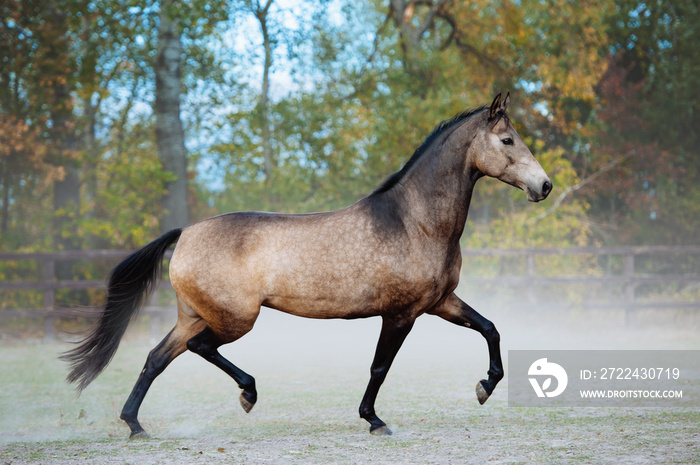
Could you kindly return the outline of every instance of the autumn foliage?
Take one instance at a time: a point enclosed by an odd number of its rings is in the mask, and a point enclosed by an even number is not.
[[[555,183],[550,202],[530,206],[519,191],[485,179],[478,185],[464,242],[470,246],[521,246],[613,244],[695,244],[700,218],[697,91],[700,71],[698,7],[693,1],[643,3],[632,1],[420,1],[304,2],[286,9],[277,2],[165,2],[181,39],[180,115],[185,133],[188,208],[191,221],[232,210],[318,211],[343,207],[372,191],[389,173],[398,170],[437,123],[468,107],[482,105],[503,89],[513,92],[512,119]],[[0,5],[0,251],[45,250],[72,248],[135,248],[159,234],[164,215],[163,199],[176,175],[164,168],[158,153],[154,112],[160,4],[145,0],[49,1],[9,0]],[[263,34],[259,14],[267,6]]]

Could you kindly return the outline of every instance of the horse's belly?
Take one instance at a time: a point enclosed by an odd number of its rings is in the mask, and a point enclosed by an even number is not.
[[[310,279],[305,281],[292,280],[292,282],[277,282],[265,295],[262,305],[298,316],[312,318],[360,318],[373,316],[379,314],[372,304],[372,295],[358,283],[353,287],[345,286],[332,279],[321,281]]]
[[[340,318],[346,319],[365,318],[378,315],[381,313],[370,307],[357,306],[331,301],[277,297],[272,297],[264,301],[262,305],[293,315],[307,318],[324,319]]]
[[[294,315],[311,318],[338,318],[349,319],[362,318],[399,312],[409,308],[424,308],[437,301],[442,293],[435,279],[428,279],[417,281],[402,279],[396,276],[388,276],[380,277],[369,274],[361,279],[348,279],[330,274],[324,278],[318,277],[303,279],[280,280],[276,286],[271,286],[272,291],[265,295],[263,305]]]

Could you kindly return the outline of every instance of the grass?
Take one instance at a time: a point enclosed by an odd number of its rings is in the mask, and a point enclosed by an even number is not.
[[[117,417],[152,345],[133,339],[124,341],[111,365],[80,397],[63,381],[68,367],[56,359],[64,344],[0,347],[0,463],[15,464],[158,464],[199,463],[216,464],[334,464],[359,463],[400,464],[412,463],[575,464],[625,464],[700,463],[700,412],[696,410],[653,409],[511,408],[507,406],[507,382],[503,383],[484,406],[477,405],[473,390],[476,381],[484,376],[487,364],[486,346],[478,335],[462,328],[438,326],[440,333],[434,337],[418,327],[406,342],[377,400],[377,412],[396,433],[390,437],[369,436],[367,423],[358,418],[357,408],[365,387],[378,330],[378,322],[311,322],[284,320],[278,325],[263,321],[250,336],[222,349],[224,355],[256,377],[260,401],[247,416],[238,405],[239,391],[235,383],[218,370],[192,354],[181,355],[154,383],[141,409],[140,420],[152,438],[129,442],[127,426]],[[504,344],[519,344],[516,331],[501,330]],[[671,334],[658,343],[667,348],[680,339]],[[650,335],[643,333],[637,338],[648,348]],[[627,341],[637,336],[626,334]]]

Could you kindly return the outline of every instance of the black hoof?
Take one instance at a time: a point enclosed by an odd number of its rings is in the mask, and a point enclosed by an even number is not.
[[[123,413],[120,417],[129,427],[131,431],[129,439],[137,439],[148,438],[149,436],[142,427],[135,416],[129,415]]]
[[[148,433],[144,430],[142,429],[139,431],[132,431],[130,435],[129,440],[136,440],[149,439],[150,437]]]
[[[392,435],[392,431],[385,425],[381,425],[383,426],[374,427],[370,427],[370,433],[374,435],[381,436],[388,436]]]

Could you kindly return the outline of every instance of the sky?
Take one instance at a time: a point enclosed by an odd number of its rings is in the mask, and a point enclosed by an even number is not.
[[[222,65],[226,66],[228,79],[258,92],[261,88],[264,63],[263,37],[258,20],[250,11],[238,12],[231,20],[220,25],[218,33],[210,39],[209,48],[215,52]],[[293,44],[293,53],[290,52],[288,43],[279,43],[274,46],[272,66],[270,70],[270,97],[273,102],[278,101],[294,92],[313,89],[314,78],[324,78],[315,75],[308,65],[311,61],[312,48],[307,44],[303,42]],[[286,38],[293,37],[297,34],[307,34],[313,26],[310,19],[313,13],[308,3],[291,0],[275,0],[269,11],[269,30],[273,33],[279,29]],[[225,189],[224,178],[225,173],[218,167],[215,158],[206,156],[207,149],[218,141],[233,139],[232,128],[224,123],[217,131],[215,138],[204,136],[199,132],[196,138],[191,137],[185,142],[189,151],[203,153],[196,167],[200,180],[212,191],[221,191]],[[330,25],[341,25],[345,20],[342,10],[342,1],[332,0],[321,7]],[[238,108],[231,102],[212,110],[214,119],[223,123],[228,115]],[[182,117],[184,121],[192,117],[184,111]],[[188,98],[199,98],[196,94]]]

